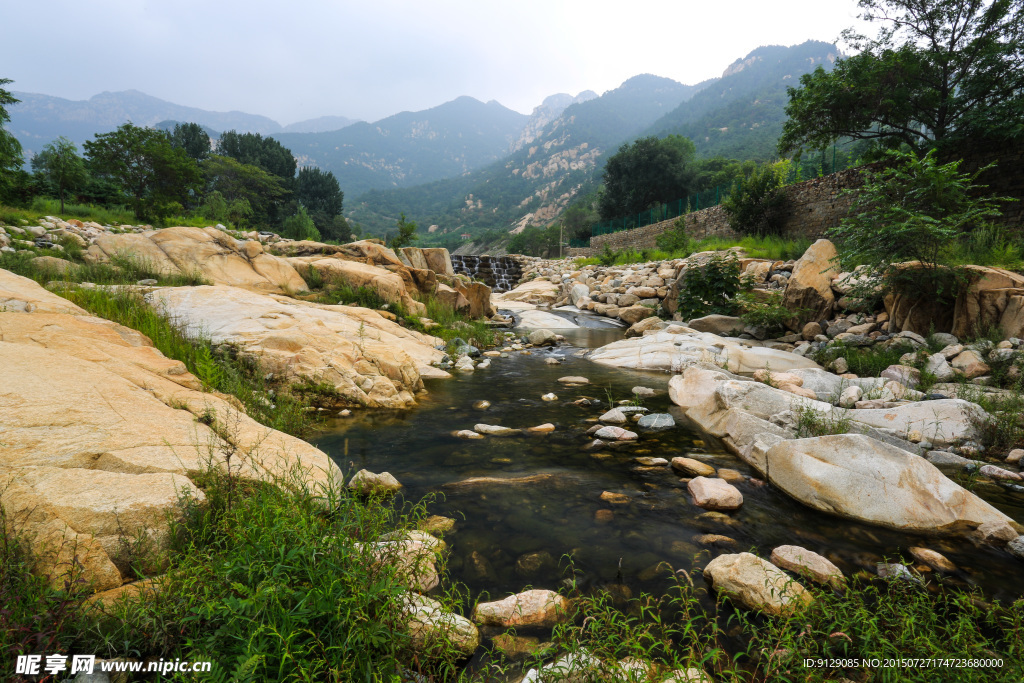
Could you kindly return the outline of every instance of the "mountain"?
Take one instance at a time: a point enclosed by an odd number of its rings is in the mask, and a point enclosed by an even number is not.
[[[556,216],[591,177],[601,159],[620,144],[630,139],[700,90],[706,83],[691,87],[666,78],[646,74],[630,78],[619,87],[595,98],[571,104],[536,132],[529,132],[529,124],[512,145],[513,152],[495,163],[466,175],[412,188],[369,192],[350,203],[347,213],[369,230],[380,233],[392,227],[401,210],[427,225],[437,224],[439,234],[459,232],[469,226],[474,229],[522,227],[529,223],[546,224]],[[552,110],[565,100],[560,98],[550,103]],[[534,113],[539,121],[547,115],[542,110]]]
[[[702,156],[723,156],[732,158],[765,160],[776,156],[775,146],[786,117],[784,109],[788,101],[787,87],[798,85],[800,76],[813,70],[820,65],[829,71],[841,54],[834,44],[817,41],[808,41],[792,47],[776,46],[759,47],[743,58],[737,60],[724,71],[722,77],[682,104],[656,121],[645,131],[645,135],[665,136],[671,134],[679,134],[691,138]]]
[[[119,92],[104,92],[84,101],[76,101],[40,94],[17,92],[12,94],[22,101],[7,108],[11,118],[8,128],[22,144],[29,158],[46,144],[62,135],[80,144],[97,134],[108,132],[128,121],[141,126],[153,126],[166,120],[194,122],[218,131],[234,129],[265,134],[282,130],[280,124],[270,118],[236,111],[216,112],[174,104],[135,90]]]
[[[287,125],[282,128],[281,132],[292,133],[315,133],[336,131],[358,122],[356,119],[351,119],[341,116],[323,116],[317,118],[301,121]]]
[[[300,166],[315,166],[334,173],[347,196],[354,196],[373,189],[405,187],[463,174],[501,158],[528,120],[526,116],[505,107],[495,101],[484,103],[470,97],[464,96],[433,108],[417,112],[403,112],[373,123],[357,123],[329,133],[277,133],[272,136],[293,152]]]
[[[574,97],[566,93],[561,93],[549,96],[542,103],[534,109],[526,125],[511,146],[508,152],[515,152],[539,137],[546,126],[562,114],[568,106],[598,98],[597,93],[587,90]]]

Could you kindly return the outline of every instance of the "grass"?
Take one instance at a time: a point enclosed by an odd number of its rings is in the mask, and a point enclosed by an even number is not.
[[[62,254],[49,249],[32,249],[0,254],[0,268],[34,280],[43,285],[52,281],[70,284],[88,282],[99,285],[133,285],[144,279],[156,280],[159,286],[191,286],[209,284],[198,272],[179,274],[167,274],[147,260],[134,256],[116,254],[110,258],[110,263],[89,264],[84,261],[82,248],[70,238],[64,238],[61,242],[66,248]],[[71,262],[74,266],[62,272],[53,267],[31,262],[37,256],[55,256]]]
[[[777,260],[787,260],[798,259],[811,244],[810,240],[803,238],[793,240],[774,236],[760,237],[747,236],[740,239],[730,239],[719,237],[711,237],[696,241],[689,241],[686,247],[672,250],[652,249],[637,250],[630,248],[611,252],[613,256],[581,258],[576,259],[576,265],[580,267],[588,265],[627,265],[635,263],[685,258],[694,253],[706,251],[720,251],[739,246],[743,249],[747,257]]]
[[[36,197],[28,207],[22,208],[0,205],[0,225],[8,225],[21,226],[23,221],[30,224],[37,224],[39,220],[46,216],[57,216],[66,221],[76,219],[85,222],[90,221],[109,226],[132,225],[139,225],[147,223],[136,218],[132,210],[124,205],[101,206],[101,205],[65,202],[64,211],[60,212],[60,202],[56,199]],[[219,222],[199,215],[171,216],[157,223],[163,226],[180,226],[203,227],[215,225]]]
[[[826,412],[817,410],[808,406],[797,406],[794,411],[796,416],[796,424],[795,428],[796,438],[806,438],[849,433],[852,425],[852,418],[848,410],[834,408]]]

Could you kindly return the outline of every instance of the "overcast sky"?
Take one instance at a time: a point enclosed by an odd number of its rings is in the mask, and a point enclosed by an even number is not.
[[[426,109],[462,95],[499,102],[526,114],[553,92],[608,91],[635,74],[652,73],[690,84],[719,75],[732,62],[762,44],[792,45],[811,39],[834,41],[844,28],[857,24],[855,0],[717,0],[713,2],[505,0],[290,0],[3,0],[0,4],[0,24],[5,26],[0,76],[16,81],[7,88],[82,100],[100,92],[133,89],[179,104],[219,111],[236,110],[269,116],[283,124],[330,114],[373,121],[400,111]]]

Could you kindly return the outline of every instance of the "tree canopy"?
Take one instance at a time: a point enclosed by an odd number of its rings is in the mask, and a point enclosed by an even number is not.
[[[1024,5],[1018,0],[859,0],[863,19],[882,24],[875,39],[847,31],[843,38],[859,53],[840,61],[831,73],[820,68],[800,78],[800,88],[789,88],[788,116],[778,145],[782,154],[826,147],[841,138],[877,141],[883,148],[905,145],[919,155],[932,148],[950,146],[981,138],[1012,138],[1024,135]]]
[[[664,138],[646,137],[621,146],[616,154],[609,158],[604,169],[604,189],[598,204],[601,220],[608,220],[616,217],[640,212],[657,203],[669,202],[685,196],[691,192],[695,177],[695,168],[693,162],[695,151],[692,141],[679,135],[670,135]]]
[[[84,185],[88,181],[89,177],[84,161],[78,153],[77,146],[70,140],[62,136],[55,141],[45,146],[42,151],[33,158],[32,163],[33,170],[45,180],[58,193],[61,214],[64,210],[65,193]]]
[[[12,83],[11,79],[0,78],[0,190],[6,183],[6,176],[20,168],[23,162],[22,148],[17,139],[3,126],[11,120],[6,107],[15,104],[20,101],[2,86]]]
[[[343,193],[333,173],[316,168],[301,168],[298,173],[295,184],[295,197],[301,206],[305,207],[309,216],[325,239],[346,240],[350,230],[341,216],[343,205]]]
[[[232,130],[222,133],[218,145],[217,150],[220,155],[230,157],[242,163],[258,167],[290,182],[295,176],[297,165],[291,151],[272,138],[264,137],[257,133],[239,133]]]
[[[210,138],[202,126],[196,123],[185,123],[183,124],[175,124],[171,137],[172,146],[183,149],[188,156],[197,162],[202,162],[211,154]]]
[[[238,220],[251,217],[256,224],[265,225],[270,223],[274,205],[287,197],[289,193],[280,178],[255,165],[242,163],[231,157],[212,155],[202,166],[208,193],[219,193],[229,209],[232,205],[242,206],[241,201],[249,209],[248,213],[240,212]]]

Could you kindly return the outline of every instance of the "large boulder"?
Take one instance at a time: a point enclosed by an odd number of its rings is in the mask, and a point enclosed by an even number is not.
[[[0,269],[0,312],[49,313],[67,313],[75,315],[88,315],[85,310],[64,298],[52,293],[41,287],[34,280]]]
[[[703,317],[690,320],[687,326],[699,332],[705,332],[721,336],[730,336],[741,333],[746,324],[739,317],[716,314],[712,314]]]
[[[766,456],[766,475],[770,482],[795,499],[815,509],[863,522],[914,533],[939,534],[963,534],[974,532],[983,525],[1002,528],[1019,526],[1004,514],[947,478],[932,464],[903,450],[864,435],[842,434],[779,442],[768,450]]]
[[[715,591],[727,595],[739,605],[771,615],[789,614],[812,601],[813,597],[801,584],[770,563],[750,553],[745,553],[719,555],[704,568],[704,578],[712,584]]]
[[[465,283],[460,280],[454,282],[454,286],[457,291],[464,296],[469,303],[469,312],[471,317],[475,318],[492,317],[496,312],[491,302],[491,288],[482,283],[475,282]]]
[[[525,303],[538,305],[543,304],[552,304],[560,298],[560,289],[558,285],[545,278],[538,278],[520,284],[508,292],[492,295],[492,302],[499,308],[507,308],[510,302]]]
[[[958,298],[955,307],[951,332],[962,340],[994,327],[998,328],[1005,337],[1024,337],[1024,276],[1004,269],[972,265],[965,267],[972,282]]]
[[[356,261],[351,261],[336,257],[314,256],[310,257],[294,257],[287,260],[302,273],[308,268],[315,269],[322,279],[342,282],[354,288],[364,287],[373,290],[388,303],[399,303],[409,312],[416,315],[425,315],[426,309],[423,304],[413,299],[401,275],[385,268]]]
[[[832,275],[841,272],[838,263],[838,253],[834,245],[828,240],[819,239],[809,247],[796,263],[787,284],[784,297],[784,304],[789,310],[801,312],[791,321],[790,328],[798,332],[805,321],[827,319],[831,313],[836,299],[832,291]]]
[[[172,227],[160,230],[120,234],[105,233],[100,235],[86,252],[85,259],[92,263],[111,263],[125,257],[157,272],[169,275],[197,275],[215,284],[227,285],[264,292],[307,292],[306,283],[287,260],[265,253],[260,242],[254,240],[239,241],[222,231],[212,228]]]
[[[30,543],[38,560],[36,569],[59,585],[75,560],[82,565],[82,577],[97,590],[114,589],[133,576],[121,553],[123,539],[147,536],[157,549],[166,544],[170,518],[177,514],[178,497],[188,491],[196,501],[204,498],[192,478],[210,466],[225,467],[225,454],[232,453],[231,470],[242,478],[274,480],[276,476],[295,475],[314,487],[341,483],[341,472],[325,454],[304,441],[267,428],[246,416],[234,399],[202,391],[201,383],[178,361],[165,358],[143,334],[91,315],[37,312],[50,303],[47,291],[23,291],[24,298],[42,302],[36,313],[0,312],[0,355],[3,359],[3,381],[0,385],[0,479],[5,482],[0,501],[7,519]]]
[[[422,377],[449,376],[429,364],[442,360],[443,352],[434,348],[441,340],[402,327],[372,310],[358,307],[321,305],[275,295],[265,295],[231,287],[202,286],[157,289],[145,296],[150,304],[180,322],[187,335],[198,337],[204,334],[215,343],[235,344],[245,353],[259,360],[266,370],[282,377],[331,384],[338,403],[390,408],[403,408],[415,403],[415,394],[423,388]]]

